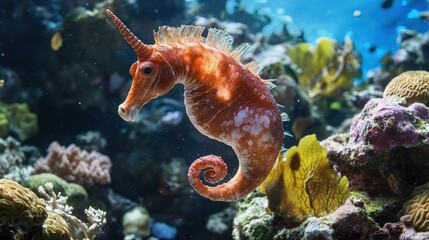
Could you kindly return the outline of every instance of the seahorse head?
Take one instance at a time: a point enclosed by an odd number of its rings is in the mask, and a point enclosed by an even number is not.
[[[106,10],[107,14],[127,41],[133,48],[137,55],[137,61],[131,66],[130,71],[132,78],[132,85],[125,100],[118,108],[118,113],[125,121],[135,121],[141,108],[148,102],[153,99],[166,93],[174,86],[176,77],[173,69],[169,63],[165,59],[161,53],[156,50],[153,46],[144,44],[110,11]]]

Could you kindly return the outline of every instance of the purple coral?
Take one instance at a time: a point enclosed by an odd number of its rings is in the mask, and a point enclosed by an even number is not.
[[[68,181],[88,186],[91,186],[97,183],[102,184],[109,184],[111,180],[110,175],[111,161],[108,157],[97,152],[93,151],[89,153],[72,144],[66,148],[60,145],[56,142],[52,142],[48,149],[48,155],[44,158],[39,159],[35,164],[35,174],[47,172],[51,172]]]
[[[366,143],[372,146],[375,151],[382,152],[386,152],[398,146],[409,147],[415,147],[419,142],[420,137],[427,138],[427,135],[420,131],[416,125],[422,120],[428,120],[428,108],[423,104],[419,103],[415,103],[408,107],[401,106],[398,102],[376,98],[369,101],[365,106],[361,113],[354,117],[350,130],[350,144]]]

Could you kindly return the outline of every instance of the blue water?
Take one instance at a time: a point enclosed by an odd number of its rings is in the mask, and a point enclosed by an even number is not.
[[[299,29],[304,31],[304,35],[306,40],[313,43],[320,37],[325,36],[330,37],[342,42],[346,35],[350,36],[355,44],[357,51],[362,54],[363,60],[363,70],[365,72],[380,65],[380,60],[386,53],[395,51],[398,47],[396,39],[400,30],[404,28],[415,30],[421,33],[425,32],[429,30],[428,22],[423,21],[417,17],[418,11],[428,11],[428,1],[424,0],[394,0],[390,8],[383,9],[381,6],[383,2],[382,0],[347,1],[343,0],[311,0],[289,1],[274,1],[260,0],[242,1],[241,4],[234,0],[228,0],[226,8],[228,13],[233,13],[234,9],[238,4],[248,12],[253,14],[257,9],[260,14],[265,14],[273,20],[270,24],[264,27],[263,32],[266,34],[280,30],[284,21],[290,21],[289,26],[290,29]],[[360,11],[360,16],[354,16],[354,11]],[[369,52],[370,47],[375,47],[375,51]]]

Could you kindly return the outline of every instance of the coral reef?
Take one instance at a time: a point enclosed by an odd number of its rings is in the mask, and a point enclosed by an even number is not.
[[[9,129],[18,136],[19,140],[23,141],[36,134],[38,130],[37,114],[30,112],[28,104],[24,103],[19,103],[7,104],[0,101],[0,113],[3,114],[3,129],[2,133],[6,133],[7,134],[6,130]],[[5,136],[0,136],[1,137],[6,137]]]
[[[327,97],[339,97],[343,91],[350,89],[354,78],[361,76],[360,63],[360,58],[354,50],[354,46],[350,39],[346,38],[344,46],[339,45],[335,40],[326,38],[319,38],[315,47],[308,43],[299,43],[290,48],[287,53],[291,59],[294,72],[302,89],[306,91],[311,98],[316,98],[320,96]]]
[[[420,231],[424,231],[429,232],[429,182],[421,186],[415,188],[411,199],[405,203],[404,208],[404,215],[409,215],[409,220],[416,229]]]
[[[150,222],[150,217],[148,211],[143,207],[139,206],[132,209],[128,211],[123,215],[122,219],[122,223],[123,233],[126,239],[142,239],[143,237],[147,237],[151,235]]]
[[[58,144],[57,142],[52,142],[48,149],[48,155],[44,158],[38,160],[35,164],[35,169],[34,174],[41,173],[52,172],[64,179],[68,181],[87,186],[92,186],[95,184],[110,184],[110,172],[111,164],[110,159],[106,156],[94,151],[89,153],[86,151],[79,148],[73,144],[69,145],[67,148]]]
[[[46,208],[49,212],[57,214],[61,217],[67,222],[70,232],[72,239],[86,239],[90,240],[94,239],[97,233],[101,231],[101,229],[106,222],[106,212],[99,209],[95,209],[90,207],[84,211],[87,216],[88,222],[83,222],[72,214],[73,207],[67,205],[67,197],[61,196],[61,194],[56,194],[53,190],[53,186],[51,183],[47,183],[43,186],[39,186],[38,191],[42,197],[42,201],[46,204]]]
[[[238,204],[238,211],[234,219],[233,232],[233,236],[234,240],[249,239],[299,240],[304,239],[310,240],[325,239],[364,239],[378,239],[389,240],[388,235],[370,218],[366,212],[365,205],[361,199],[355,197],[351,197],[341,206],[332,213],[319,218],[315,217],[311,217],[299,225],[291,225],[290,222],[278,218],[266,212],[265,207],[268,200],[264,197],[253,194]]]
[[[87,151],[97,151],[99,152],[105,148],[107,143],[106,139],[104,138],[100,132],[96,131],[89,131],[84,133],[76,135],[76,140],[78,145],[83,149]]]
[[[5,139],[0,139],[0,178],[4,178],[15,181],[20,182],[26,180],[33,171],[33,167],[24,165],[26,161],[26,156],[22,150],[20,142],[9,136]]]
[[[231,207],[228,207],[221,212],[210,215],[206,224],[206,229],[210,231],[219,235],[226,233],[229,230],[235,214],[236,214],[236,210]]]
[[[278,157],[276,164],[268,177],[260,186],[260,190],[267,195],[269,209],[275,213],[282,216],[289,221],[296,222],[301,222],[311,216],[319,217],[327,214],[338,208],[347,198],[349,194],[348,189],[348,181],[346,177],[342,177],[329,166],[329,162],[325,151],[318,142],[315,135],[311,135],[305,137],[300,140],[298,147],[294,146],[287,151],[285,158],[281,155]]]
[[[47,217],[47,212],[45,208],[45,204],[30,190],[13,181],[4,179],[0,179],[0,222],[10,224],[14,226],[29,229],[35,226],[41,226]]]
[[[180,158],[173,158],[170,163],[166,163],[161,165],[162,171],[162,186],[161,193],[166,195],[171,194],[176,194],[181,192],[187,185],[187,177],[186,175],[187,167],[184,160]]]
[[[33,191],[33,192],[38,193],[38,187],[44,185],[49,182],[52,184],[54,192],[60,193],[64,196],[68,198],[68,201],[73,207],[86,201],[88,197],[87,191],[81,186],[77,184],[73,183],[69,183],[57,176],[53,174],[49,173],[42,173],[40,174],[31,175],[27,180],[22,183],[23,186],[27,187]]]
[[[415,103],[408,107],[402,106],[400,102],[383,99],[372,99],[365,106],[361,113],[355,116],[348,134],[337,134],[321,142],[322,146],[326,149],[330,160],[337,170],[349,178],[352,189],[367,191],[371,193],[385,193],[408,194],[414,185],[429,182],[429,168],[424,157],[428,152],[428,137],[429,111],[428,107],[420,103]],[[413,175],[408,174],[413,171]]]
[[[46,220],[44,221],[43,226],[43,227],[38,228],[34,228],[30,231],[30,235],[35,239],[52,240],[70,240],[72,236],[68,227],[68,225],[66,221],[59,215],[55,213],[49,212],[48,211],[48,216]]]
[[[392,79],[386,87],[384,91],[383,98],[389,98],[391,97],[404,98],[408,106],[416,102],[427,104],[429,104],[429,72],[425,71],[408,71],[399,75]]]

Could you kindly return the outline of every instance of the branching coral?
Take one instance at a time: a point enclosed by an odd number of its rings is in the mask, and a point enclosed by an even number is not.
[[[48,149],[48,154],[46,158],[38,160],[35,165],[35,173],[52,172],[64,179],[71,182],[77,183],[82,185],[91,186],[97,183],[102,184],[106,184],[110,183],[110,172],[111,164],[110,159],[106,156],[94,151],[89,153],[86,151],[79,148],[73,144],[67,147],[60,146],[57,142],[53,142]]]
[[[289,49],[287,53],[291,59],[294,72],[302,89],[306,90],[309,96],[313,98],[320,96],[329,97],[333,97],[341,95],[341,91],[352,87],[353,78],[361,76],[360,63],[360,59],[356,52],[353,51],[354,47],[350,39],[346,37],[344,46],[339,45],[336,41],[326,38],[319,38],[315,47],[308,43],[300,43]]]
[[[20,182],[28,178],[28,177],[34,169],[30,166],[24,166],[24,162],[26,158],[25,154],[20,149],[21,145],[20,142],[9,136],[5,139],[0,139],[0,178],[10,179],[15,181]]]
[[[294,146],[287,151],[285,160],[282,155],[280,155],[273,169],[268,177],[261,186],[260,190],[266,194],[269,202],[268,206],[271,211],[293,221],[301,222],[310,216],[314,216],[319,217],[334,211],[346,200],[349,195],[348,188],[348,181],[346,177],[342,177],[336,172],[330,168],[326,152],[320,145],[314,134],[303,138],[299,143],[298,147]]]
[[[97,233],[101,230],[102,226],[106,223],[106,212],[101,210],[90,207],[84,211],[87,216],[88,222],[83,222],[72,214],[73,208],[67,204],[67,197],[61,196],[61,194],[57,194],[53,191],[53,187],[52,183],[48,183],[43,186],[40,186],[38,190],[44,199],[42,200],[46,205],[47,210],[60,216],[65,219],[68,224],[69,229],[71,235],[73,239],[94,239]]]

